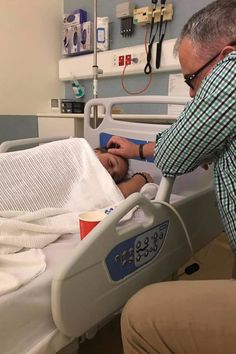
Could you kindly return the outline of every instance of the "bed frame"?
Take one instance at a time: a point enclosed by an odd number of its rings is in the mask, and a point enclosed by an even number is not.
[[[193,173],[177,178],[175,184],[173,179],[161,178],[161,174],[152,163],[131,160],[131,168],[150,172],[161,184],[156,200],[152,203],[140,194],[136,193],[127,198],[119,207],[102,222],[80,243],[71,256],[54,276],[52,283],[51,297],[52,311],[54,322],[61,332],[70,337],[77,337],[81,336],[118,312],[130,297],[141,288],[151,283],[166,280],[181,267],[192,255],[186,236],[186,230],[190,237],[194,252],[203,247],[219,234],[223,229],[218,212],[214,193],[211,183],[211,173],[198,169]],[[151,124],[135,122],[120,121],[112,118],[112,106],[119,104],[153,103],[162,104],[185,104],[187,99],[178,97],[153,96],[123,97],[104,99],[93,99],[86,104],[84,125],[86,138],[94,148],[104,143],[104,133],[112,135],[118,135],[140,141],[154,141],[156,133],[167,128],[165,124]],[[134,223],[122,227],[118,226],[119,220],[136,206],[140,206],[144,214],[144,221],[140,223]],[[96,105],[104,105],[106,113],[102,123],[95,129],[90,126],[90,117],[91,109]],[[161,201],[168,201],[173,186],[173,192],[186,197],[171,205],[177,210],[177,214]],[[182,223],[184,220],[185,228]]]
[[[64,334],[70,337],[83,337],[87,334],[96,332],[97,328],[118,313],[129,298],[142,287],[152,283],[168,279],[193,255],[187,240],[189,234],[194,253],[218,236],[223,229],[216,205],[215,195],[211,185],[212,177],[211,172],[198,169],[192,173],[174,179],[162,177],[160,172],[151,161],[145,162],[138,160],[132,160],[130,166],[133,171],[148,171],[160,185],[155,201],[150,201],[140,194],[136,193],[130,196],[94,229],[78,246],[53,277],[51,292],[51,303],[53,319],[58,329]],[[169,123],[169,115],[161,115],[161,122],[153,123],[121,121],[112,117],[112,108],[118,104],[169,104],[185,104],[187,98],[158,96],[133,96],[90,100],[86,105],[84,123],[85,137],[93,147],[104,145],[110,135],[118,135],[136,140],[138,142],[154,141],[157,133],[167,128],[169,124],[164,124],[165,118]],[[122,217],[138,205],[143,213],[142,222],[130,223],[121,227],[118,224]],[[91,111],[95,105],[102,105],[105,109],[105,116],[101,124],[95,129],[91,127]],[[6,151],[12,147],[41,142],[43,140],[35,139],[29,140],[1,143],[0,152]],[[169,205],[170,192],[184,196],[184,198]],[[43,142],[59,139],[46,138]]]

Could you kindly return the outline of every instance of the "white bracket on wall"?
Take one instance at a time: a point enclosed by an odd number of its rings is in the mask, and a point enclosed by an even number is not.
[[[121,76],[126,64],[125,75],[143,74],[146,61],[146,54],[144,45],[138,45],[130,47],[117,49],[97,53],[97,59],[99,68],[101,68],[103,72],[102,77]],[[93,53],[85,55],[61,59],[59,62],[59,79],[63,81],[68,81],[76,79],[89,79],[93,77],[92,64],[93,66]],[[178,59],[174,57],[173,50],[176,39],[172,39],[163,41],[162,49],[161,64],[159,70],[155,69],[155,64],[156,42],[153,46],[152,66],[153,72],[168,71],[166,72],[180,71],[180,65]]]

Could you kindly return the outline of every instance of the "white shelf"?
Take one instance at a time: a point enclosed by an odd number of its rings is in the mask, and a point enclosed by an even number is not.
[[[84,114],[83,113],[77,114],[79,113],[63,113],[57,112],[59,113],[55,112],[47,112],[43,113],[37,113],[38,118],[39,117],[52,118],[84,118]]]
[[[127,66],[125,71],[125,75],[139,74],[144,73],[144,68],[146,64],[146,54],[144,44],[130,47],[101,52],[97,53],[98,68],[103,70],[103,74],[99,75],[102,77],[121,76],[124,66],[119,66],[118,61],[118,57],[121,55],[126,55],[130,54],[132,58],[136,58],[137,62]],[[92,69],[93,63],[93,54],[87,54],[74,57],[64,58],[59,61],[59,80],[66,81],[77,79],[89,79],[93,77],[93,73]],[[153,72],[159,72],[168,71],[166,72],[180,71],[180,65],[178,59],[173,54],[173,50],[176,39],[171,39],[163,42],[161,60],[161,64],[159,70],[155,69],[156,43],[153,46],[152,64]]]

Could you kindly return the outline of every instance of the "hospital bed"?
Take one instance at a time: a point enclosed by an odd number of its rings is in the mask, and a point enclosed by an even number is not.
[[[0,328],[2,353],[53,353],[58,352],[75,338],[90,337],[99,327],[118,313],[129,298],[142,287],[151,283],[168,279],[197,251],[203,247],[219,234],[223,229],[219,216],[212,184],[211,172],[198,169],[190,174],[173,179],[162,178],[161,174],[151,161],[132,160],[130,166],[131,172],[140,171],[149,172],[160,186],[154,202],[149,200],[139,193],[135,193],[125,200],[82,241],[78,243],[78,235],[72,235],[68,238],[61,237],[58,241],[44,248],[48,263],[48,269],[36,279],[16,291],[0,297]],[[112,134],[134,139],[137,142],[154,141],[156,134],[169,126],[162,123],[149,124],[140,122],[130,122],[113,119],[111,111],[114,105],[125,104],[185,104],[186,99],[178,97],[153,96],[92,99],[86,104],[84,125],[86,138],[93,147],[103,146]],[[103,105],[105,109],[105,116],[101,124],[96,129],[90,126],[90,116],[93,105]],[[138,207],[131,220],[121,224],[122,218]],[[169,204],[171,191],[180,197]]]

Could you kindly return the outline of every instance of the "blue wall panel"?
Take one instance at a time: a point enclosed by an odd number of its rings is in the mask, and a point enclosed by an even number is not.
[[[0,115],[0,143],[7,140],[12,140],[25,138],[36,137],[38,136],[38,121],[36,116],[12,116],[10,115],[6,116]]]

